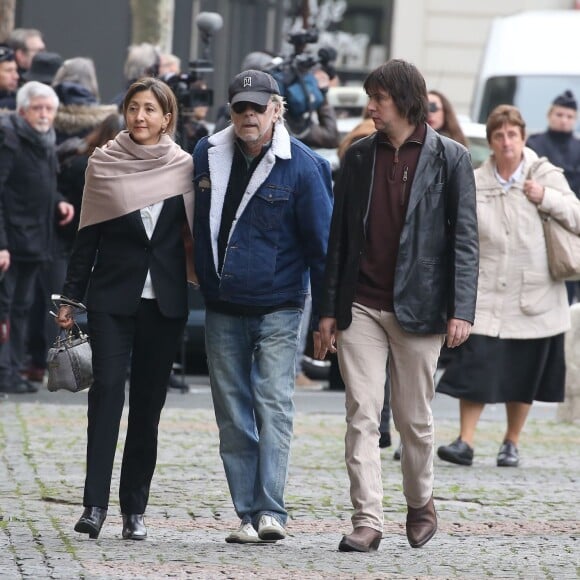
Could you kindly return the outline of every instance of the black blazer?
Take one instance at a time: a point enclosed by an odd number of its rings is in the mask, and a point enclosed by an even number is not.
[[[139,211],[111,220],[82,228],[77,235],[69,263],[63,295],[82,302],[86,295],[86,303],[89,310],[124,315],[131,315],[137,312],[148,269],[151,273],[151,277],[160,310],[166,316],[172,318],[186,317],[188,312],[185,251],[182,233],[186,218],[183,197],[179,195],[165,201],[151,239],[148,239]]]
[[[448,319],[459,318],[472,323],[474,319],[477,289],[479,253],[474,175],[468,152],[464,147],[428,128],[411,189],[406,217],[401,236],[394,281],[394,309],[398,322],[406,331],[416,333],[445,333]],[[352,321],[351,311],[358,279],[360,258],[364,248],[369,204],[372,190],[377,133],[353,143],[347,151],[342,172],[335,186],[335,201],[327,257],[324,291],[320,316],[336,317],[338,330],[346,329]]]

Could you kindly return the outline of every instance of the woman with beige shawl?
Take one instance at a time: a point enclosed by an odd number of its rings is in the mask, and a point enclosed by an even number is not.
[[[123,112],[127,128],[104,147],[96,149],[88,164],[79,227],[62,295],[76,301],[86,301],[93,358],[94,381],[88,395],[87,470],[83,502],[85,509],[74,530],[97,539],[107,514],[113,464],[124,400],[127,368],[130,362],[129,417],[122,464],[119,494],[123,523],[122,534],[124,539],[143,540],[148,534],[143,519],[156,462],[158,424],[166,396],[166,385],[187,317],[187,248],[191,242],[192,190],[193,160],[171,139],[176,124],[177,106],[173,93],[165,83],[153,78],[144,78],[130,86],[123,102]],[[57,323],[66,330],[73,325],[72,308],[64,303],[58,310]]]

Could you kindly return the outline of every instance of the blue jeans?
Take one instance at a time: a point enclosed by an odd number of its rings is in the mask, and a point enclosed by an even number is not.
[[[284,526],[288,518],[284,503],[284,492],[287,476],[294,411],[293,395],[295,374],[294,369],[302,311],[297,308],[277,311],[263,316],[238,316],[206,311],[205,337],[209,372],[215,413],[220,435],[220,452],[235,510],[243,523],[252,522],[256,527],[261,514],[273,515]]]

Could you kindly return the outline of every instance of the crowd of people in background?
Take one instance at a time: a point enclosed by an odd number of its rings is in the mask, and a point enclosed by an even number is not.
[[[578,299],[578,285],[550,279],[539,211],[549,214],[580,235],[580,139],[574,136],[578,104],[570,90],[555,97],[547,115],[547,131],[528,137],[521,111],[508,104],[495,108],[486,122],[490,158],[474,172],[459,118],[445,93],[427,87],[419,70],[403,60],[391,60],[370,73],[363,86],[370,100],[357,127],[342,137],[326,91],[340,81],[333,71],[317,66],[309,73],[317,106],[296,113],[276,71],[276,56],[262,51],[249,53],[229,86],[228,103],[217,107],[213,133],[208,122],[209,104],[202,99],[182,108],[175,88],[183,81],[180,59],[148,43],[129,46],[124,69],[125,85],[109,103],[102,102],[93,59],[84,56],[66,59],[47,50],[40,30],[16,29],[0,46],[0,395],[35,393],[46,376],[46,355],[55,335],[50,296],[61,291],[82,303],[88,288],[89,328],[93,343],[95,383],[90,392],[85,509],[74,529],[96,539],[107,515],[112,468],[129,365],[132,407],[123,461],[120,495],[124,539],[144,539],[147,534],[143,518],[155,465],[158,422],[187,314],[188,230],[195,238],[195,268],[206,306],[206,352],[225,473],[240,526],[225,538],[230,543],[276,542],[286,537],[284,493],[292,432],[294,386],[310,385],[300,365],[307,332],[313,331],[313,357],[331,359],[337,384],[346,391],[346,459],[353,507],[353,531],[342,538],[339,550],[367,552],[379,548],[383,525],[380,449],[391,446],[391,413],[401,440],[393,456],[401,460],[409,545],[421,548],[437,531],[437,516],[433,499],[434,436],[431,409],[437,364],[446,363],[437,391],[459,399],[460,419],[458,439],[436,450],[441,460],[467,466],[473,463],[476,426],[486,403],[505,403],[507,424],[496,461],[499,467],[519,466],[519,440],[533,401],[563,401],[565,380],[564,335],[570,324],[568,306]],[[336,148],[341,167],[334,173],[315,148]],[[73,310],[65,304],[56,313],[63,330],[74,325]],[[160,174],[157,159],[172,155],[171,171]],[[208,92],[206,81],[186,82],[188,90]],[[161,327],[166,338],[162,353],[153,337]],[[110,206],[100,207],[95,193],[104,194]],[[146,248],[147,260],[138,261],[137,248]],[[122,207],[113,200],[126,196],[129,203]],[[118,258],[135,260],[127,270]]]

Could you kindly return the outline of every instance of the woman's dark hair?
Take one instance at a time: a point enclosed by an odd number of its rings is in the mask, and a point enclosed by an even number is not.
[[[119,113],[113,113],[108,116],[85,137],[84,141],[86,145],[86,154],[91,155],[97,147],[101,147],[111,140],[123,129],[124,125],[123,119]]]
[[[367,94],[371,95],[381,90],[387,93],[392,99],[400,115],[404,117],[410,124],[417,125],[426,122],[428,104],[426,84],[424,78],[414,65],[401,59],[392,59],[372,71],[367,77],[363,85]]]
[[[127,110],[130,102],[136,93],[149,90],[152,92],[160,106],[164,115],[170,112],[170,118],[166,129],[166,133],[173,136],[177,122],[178,110],[177,102],[174,94],[170,87],[164,82],[156,78],[150,77],[145,77],[132,83],[128,89],[124,99],[122,109],[124,118],[126,118]]]
[[[488,117],[486,125],[486,136],[489,144],[491,141],[491,137],[494,131],[506,124],[519,127],[523,139],[525,139],[525,132],[526,124],[518,108],[512,105],[499,105],[491,111]]]
[[[453,107],[447,97],[437,90],[429,90],[428,95],[436,95],[441,102],[443,111],[443,125],[438,131],[439,133],[448,137],[465,146],[467,146],[467,140],[461,128]]]

